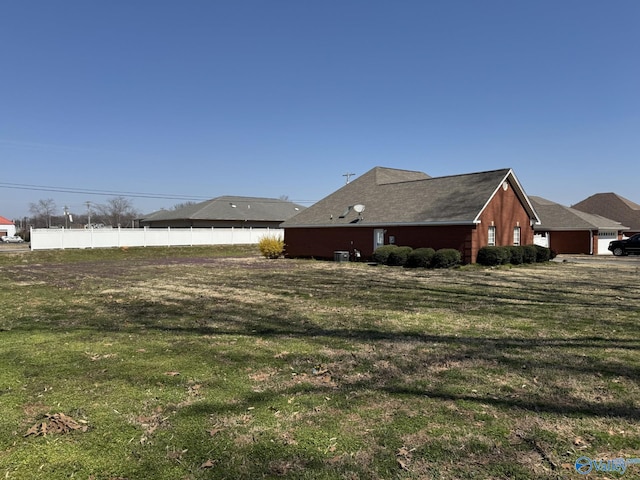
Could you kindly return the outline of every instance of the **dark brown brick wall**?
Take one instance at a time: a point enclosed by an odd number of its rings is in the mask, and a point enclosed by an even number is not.
[[[465,263],[475,263],[478,249],[488,244],[488,227],[493,223],[496,227],[496,243],[501,246],[513,244],[513,228],[519,225],[521,229],[521,245],[533,244],[534,233],[527,212],[510,185],[506,191],[500,188],[480,217],[481,223],[477,225],[423,226],[385,226],[385,244],[389,244],[391,236],[395,237],[395,244],[400,246],[440,248],[455,248],[461,252]],[[335,251],[348,251],[359,250],[365,259],[372,256],[374,244],[374,227],[347,226],[343,227],[311,228],[285,228],[285,249],[288,257],[308,257],[333,259]]]

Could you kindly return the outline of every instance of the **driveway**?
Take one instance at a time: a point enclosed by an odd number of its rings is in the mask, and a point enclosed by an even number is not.
[[[30,244],[25,242],[26,243],[4,243],[0,242],[0,254],[5,253],[13,253],[30,251]]]
[[[595,255],[573,254],[560,254],[552,261],[559,262],[588,263],[609,264],[617,264],[636,265],[640,267],[640,255],[623,256],[619,257],[611,255]]]

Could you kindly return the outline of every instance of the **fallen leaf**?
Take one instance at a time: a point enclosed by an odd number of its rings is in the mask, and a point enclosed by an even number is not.
[[[216,463],[212,460],[210,459],[206,461],[200,466],[200,468],[205,469],[212,468],[215,464]]]
[[[172,376],[176,376],[180,375],[180,372],[172,371],[168,371],[170,372],[165,372],[165,375]]]
[[[408,466],[409,464],[408,460],[402,458],[398,458],[397,461],[401,469],[409,471],[409,468]]]
[[[84,432],[88,430],[87,422],[83,420],[81,424],[63,413],[53,414],[54,415],[48,414],[45,415],[47,421],[43,421],[35,424],[26,432],[25,437],[31,435],[39,436],[40,435],[45,436],[49,433],[58,433],[63,434],[78,430]]]

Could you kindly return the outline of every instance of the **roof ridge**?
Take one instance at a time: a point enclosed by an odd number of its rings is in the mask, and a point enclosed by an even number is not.
[[[434,180],[453,177],[458,177],[484,174],[502,172],[507,172],[512,170],[512,168],[508,168],[503,168],[478,172],[472,172],[460,174],[454,174],[437,177],[431,177],[430,179]]]

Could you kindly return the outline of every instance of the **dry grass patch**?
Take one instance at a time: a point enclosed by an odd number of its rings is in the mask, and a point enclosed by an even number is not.
[[[68,262],[58,256],[55,264],[3,263],[0,273],[13,280],[0,286],[0,306],[14,314],[0,323],[4,346],[0,356],[6,368],[0,372],[0,473],[9,478],[155,478],[159,479],[242,478],[376,479],[399,478],[563,478],[571,475],[571,465],[580,455],[640,457],[640,386],[638,269],[631,265],[602,266],[587,264],[556,264],[490,269],[473,267],[433,271],[309,261],[267,260],[253,254],[242,258],[149,256],[133,251],[117,251],[112,259],[76,253]],[[19,435],[43,414],[57,412],[86,420],[92,428],[80,435],[66,435],[54,445]],[[39,470],[43,457],[56,459]]]

